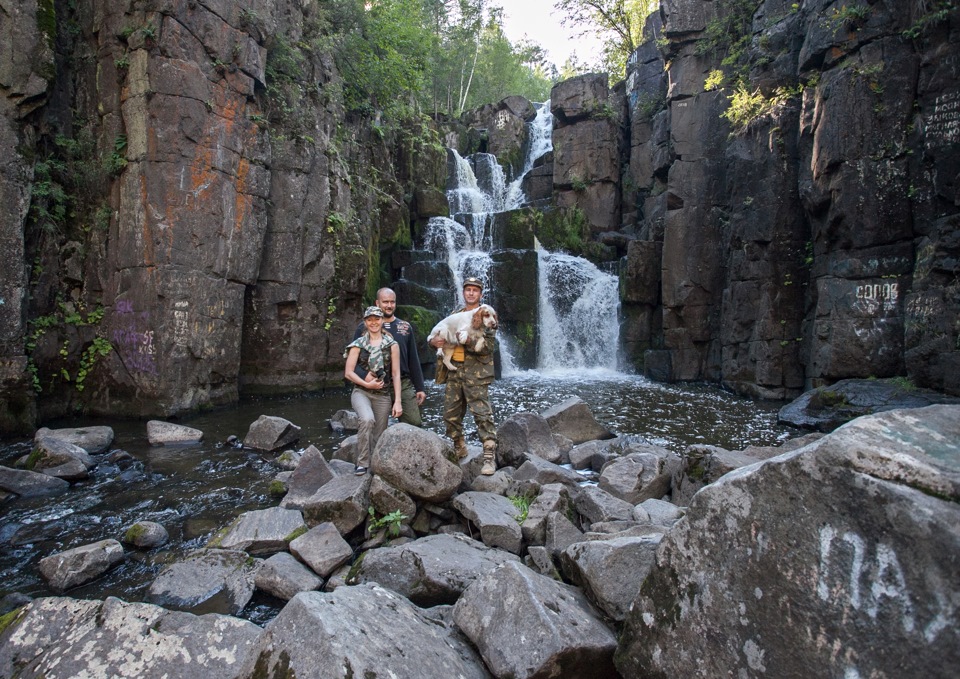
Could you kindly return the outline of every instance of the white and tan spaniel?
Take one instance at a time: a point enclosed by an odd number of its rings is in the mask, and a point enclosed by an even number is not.
[[[438,336],[443,338],[445,342],[444,347],[437,349],[437,355],[449,370],[456,371],[456,366],[450,361],[456,344],[460,344],[469,347],[474,351],[481,351],[485,345],[484,332],[487,328],[496,330],[498,326],[498,319],[496,311],[489,305],[481,304],[477,309],[453,314],[445,318],[433,328],[427,339],[429,341]]]

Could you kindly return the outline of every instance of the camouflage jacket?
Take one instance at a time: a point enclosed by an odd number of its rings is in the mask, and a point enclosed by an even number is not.
[[[487,385],[495,379],[496,330],[487,328],[484,332],[485,341],[484,346],[480,351],[475,351],[469,347],[464,347],[465,357],[459,378],[478,384],[487,383]],[[447,382],[447,371],[442,362],[438,360],[435,380],[438,385]],[[457,313],[466,311],[465,306],[452,312]]]

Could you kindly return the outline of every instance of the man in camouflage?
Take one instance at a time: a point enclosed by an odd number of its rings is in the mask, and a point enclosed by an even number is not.
[[[496,469],[496,433],[488,390],[495,376],[494,357],[495,330],[487,328],[485,332],[485,342],[483,348],[477,352],[473,346],[468,347],[457,345],[452,358],[457,371],[445,371],[445,392],[444,419],[446,426],[446,433],[453,441],[457,457],[461,459],[468,455],[463,433],[463,419],[468,407],[473,415],[483,447],[483,464],[481,475],[492,475]],[[481,280],[474,277],[464,279],[463,290],[465,306],[453,313],[472,310],[479,307],[483,288]],[[445,341],[439,337],[431,340],[431,347],[442,348]],[[443,383],[444,375],[438,371],[437,383]]]

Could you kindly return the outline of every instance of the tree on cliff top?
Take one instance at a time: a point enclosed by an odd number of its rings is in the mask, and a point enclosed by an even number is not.
[[[600,66],[615,78],[625,77],[627,60],[640,43],[644,24],[647,17],[659,8],[660,0],[557,0],[554,8],[565,14],[564,25],[582,28],[581,35],[598,34],[605,37],[604,48],[604,63]]]

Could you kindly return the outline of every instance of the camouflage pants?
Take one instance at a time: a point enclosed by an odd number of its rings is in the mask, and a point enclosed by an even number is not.
[[[444,410],[444,421],[446,425],[446,434],[452,439],[463,438],[463,419],[469,406],[478,430],[479,439],[483,442],[497,439],[488,393],[489,379],[478,379],[461,365],[459,371],[450,372],[446,384]]]

